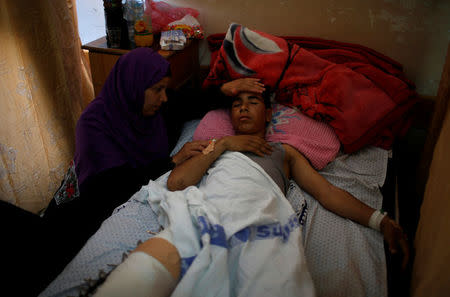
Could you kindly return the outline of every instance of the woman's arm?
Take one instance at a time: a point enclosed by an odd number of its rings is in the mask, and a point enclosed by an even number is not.
[[[314,169],[312,167],[305,157],[299,153],[296,149],[288,145],[283,145],[286,151],[286,155],[291,175],[300,187],[313,196],[322,206],[336,214],[354,221],[365,226],[369,226],[369,221],[375,210],[362,202],[347,192],[331,184]],[[389,245],[391,253],[396,253],[399,247],[403,253],[403,267],[406,267],[409,257],[409,250],[407,242],[401,227],[386,215],[381,222],[380,229]]]
[[[265,140],[257,136],[245,135],[240,135],[238,136],[230,136],[224,137],[214,143],[214,148],[211,152],[198,154],[178,165],[173,169],[168,179],[167,185],[168,189],[172,191],[183,190],[189,186],[197,184],[212,164],[221,154],[227,150],[234,151],[247,151],[252,152],[261,156],[265,154],[271,154],[273,149]]]

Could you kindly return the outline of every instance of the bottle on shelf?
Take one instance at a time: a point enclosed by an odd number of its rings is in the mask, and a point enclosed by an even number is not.
[[[124,17],[127,23],[129,40],[132,48],[136,46],[151,46],[153,43],[152,25],[150,8],[149,10],[146,6],[146,0],[126,0],[125,5],[124,13]]]
[[[128,43],[128,39],[126,30],[124,30],[126,27],[125,22],[123,18],[123,9],[121,0],[103,0],[104,7],[105,23],[106,35],[107,43],[108,47],[114,48],[118,48],[125,47]]]

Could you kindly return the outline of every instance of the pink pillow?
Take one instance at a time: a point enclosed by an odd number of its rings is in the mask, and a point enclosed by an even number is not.
[[[335,158],[340,148],[340,143],[333,129],[328,125],[322,122],[317,121],[306,116],[294,109],[280,104],[272,104],[273,111],[271,124],[267,127],[266,140],[270,142],[279,142],[291,145],[304,155],[316,169],[320,170]],[[214,138],[220,138],[226,136],[235,135],[231,122],[228,110],[224,109],[209,111],[201,121],[195,131],[193,137],[194,140],[206,140]]]

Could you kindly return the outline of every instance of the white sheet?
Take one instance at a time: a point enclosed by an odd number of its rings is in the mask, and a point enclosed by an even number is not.
[[[314,287],[306,265],[301,239],[301,231],[294,211],[279,188],[260,166],[241,153],[233,152],[226,152],[217,160],[202,179],[198,187],[191,186],[183,191],[171,192],[166,190],[166,179],[162,178],[156,182],[151,182],[143,190],[148,192],[148,198],[152,207],[158,215],[161,225],[171,230],[174,244],[177,248],[183,260],[182,277],[172,296],[314,296]]]

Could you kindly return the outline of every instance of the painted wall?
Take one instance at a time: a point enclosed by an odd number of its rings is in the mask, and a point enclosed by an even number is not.
[[[91,1],[93,0],[76,0],[76,4],[78,21],[78,25],[79,33],[82,44],[85,44],[97,39],[105,35],[105,25],[104,12],[103,1],[99,0]]]
[[[316,37],[360,44],[374,49],[402,63],[408,77],[416,83],[419,94],[432,96],[436,95],[448,44],[450,40],[450,0],[284,0],[164,0],[172,5],[196,8],[200,13],[199,20],[204,27],[207,35],[226,31],[229,24],[235,22],[254,29],[277,35],[292,35]],[[203,44],[200,53],[201,64],[209,64],[209,59],[206,44]],[[82,35],[83,12],[79,10],[82,3],[89,4],[90,0],[78,0],[80,34]],[[97,21],[104,24],[104,18],[102,13]],[[92,33],[92,25],[85,28]]]

